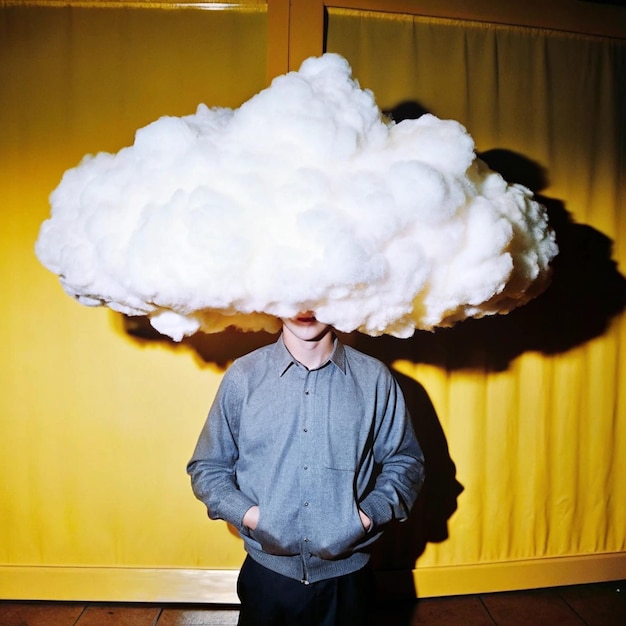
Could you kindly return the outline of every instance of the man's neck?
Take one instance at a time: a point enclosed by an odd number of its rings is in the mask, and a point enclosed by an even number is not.
[[[304,340],[297,337],[288,329],[284,327],[283,332],[283,340],[286,348],[295,359],[310,370],[316,369],[327,362],[333,351],[334,347],[334,334],[331,328],[320,337],[313,340]]]

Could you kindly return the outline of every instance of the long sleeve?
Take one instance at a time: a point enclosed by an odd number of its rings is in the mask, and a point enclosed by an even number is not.
[[[210,519],[223,519],[241,530],[243,517],[246,511],[256,503],[240,491],[236,478],[236,466],[239,456],[239,451],[237,442],[239,414],[241,408],[240,391],[237,381],[237,371],[230,369],[225,375],[202,430],[193,455],[187,466],[187,471],[191,478],[192,489],[196,497],[206,505]]]
[[[381,415],[374,436],[374,459],[380,470],[373,488],[360,503],[360,508],[372,520],[374,529],[394,519],[401,521],[406,520],[424,482],[424,456],[415,435],[402,393],[396,381],[389,374],[390,380],[385,399],[380,411]]]

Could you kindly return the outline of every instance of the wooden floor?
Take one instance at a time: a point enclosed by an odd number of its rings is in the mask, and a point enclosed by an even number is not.
[[[626,626],[626,581],[538,590],[424,599],[412,603],[381,606],[377,613],[376,626],[410,626],[421,624],[436,626]],[[237,624],[237,607],[204,605],[111,604],[71,602],[29,602],[0,600],[0,626],[229,626]]]

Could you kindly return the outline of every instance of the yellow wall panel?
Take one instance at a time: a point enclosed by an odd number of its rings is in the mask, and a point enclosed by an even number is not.
[[[211,106],[238,106],[266,85],[266,12],[259,7],[235,11],[178,10],[23,6],[0,6],[0,129],[0,264],[4,297],[0,320],[5,339],[0,367],[0,594],[10,594],[15,579],[20,593],[35,597],[69,597],[74,587],[63,592],[36,572],[48,571],[53,577],[57,567],[126,568],[237,567],[241,559],[241,545],[223,524],[209,524],[202,506],[193,498],[185,467],[222,374],[222,366],[202,361],[191,345],[143,341],[126,333],[122,317],[106,310],[81,307],[64,294],[56,278],[37,262],[33,250],[39,227],[49,213],[48,196],[64,172],[87,153],[118,150],[132,142],[135,130],[163,115],[190,115],[201,101]],[[28,570],[26,585],[15,573]],[[124,584],[118,582],[117,591],[123,598]]]

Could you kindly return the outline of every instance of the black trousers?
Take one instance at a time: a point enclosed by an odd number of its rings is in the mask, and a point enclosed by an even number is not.
[[[238,579],[237,590],[241,603],[241,608],[238,626],[366,626],[373,623],[372,614],[375,602],[375,583],[372,569],[368,566],[354,573],[313,583],[307,585],[269,570],[257,563],[249,555],[244,562]]]

